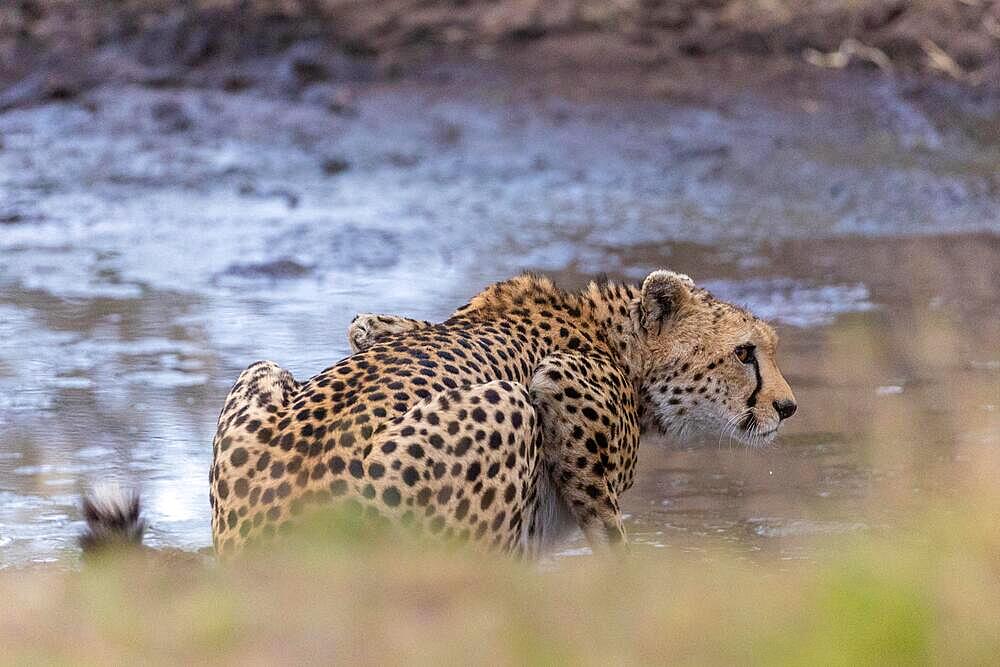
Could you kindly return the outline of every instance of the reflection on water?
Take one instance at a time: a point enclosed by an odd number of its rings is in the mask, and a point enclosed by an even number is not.
[[[935,149],[950,160],[945,181],[922,149],[886,148],[883,128],[854,127],[862,139],[880,137],[884,178],[831,147],[820,120],[785,117],[776,129],[772,110],[743,103],[738,122],[716,111],[660,105],[621,109],[616,105],[549,108],[509,99],[498,107],[455,90],[416,97],[427,113],[419,118],[399,107],[416,93],[404,90],[371,90],[359,121],[334,120],[283,103],[180,92],[196,127],[190,136],[156,137],[143,123],[158,92],[96,93],[91,106],[58,105],[0,115],[0,206],[18,210],[21,222],[0,225],[0,566],[54,558],[73,544],[79,492],[104,479],[141,484],[152,526],[151,542],[196,549],[210,543],[206,478],[215,419],[231,381],[252,360],[270,357],[305,378],[346,354],[345,326],[355,312],[370,309],[440,319],[485,284],[523,269],[544,269],[569,288],[600,272],[632,280],[660,265],[687,272],[721,296],[744,304],[779,324],[782,365],[801,407],[775,448],[751,452],[723,440],[683,449],[654,437],[644,442],[637,485],[624,499],[631,533],[640,544],[708,553],[721,548],[808,559],[807,537],[880,529],[907,515],[928,494],[943,493],[987,450],[997,450],[1000,397],[1000,223],[997,191],[981,165],[992,153],[937,129]],[[891,202],[933,200],[918,211],[893,209],[871,197],[895,184],[905,190]],[[351,169],[332,178],[318,166],[330,154],[346,156]],[[442,121],[462,128],[446,146],[436,143]],[[965,148],[971,166],[967,174],[955,173],[958,148]]]

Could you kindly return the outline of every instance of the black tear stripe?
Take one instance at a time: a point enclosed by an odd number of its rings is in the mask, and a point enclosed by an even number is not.
[[[754,369],[756,381],[756,385],[753,391],[747,400],[746,404],[748,408],[753,408],[757,402],[757,397],[762,387],[762,377],[760,371],[758,359],[754,355],[751,360]]]
[[[759,367],[759,363],[755,355],[751,361],[754,369],[756,381],[756,385],[753,391],[747,400],[746,404],[748,408],[753,408],[757,402],[757,397],[762,387],[762,378]],[[749,430],[755,424],[756,419],[752,411],[747,413],[746,417],[742,420],[741,425],[744,430]]]

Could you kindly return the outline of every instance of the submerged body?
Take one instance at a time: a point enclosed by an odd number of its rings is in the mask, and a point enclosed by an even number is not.
[[[752,444],[772,438],[780,420],[795,409],[791,393],[772,360],[776,340],[769,326],[749,314],[696,288],[686,276],[658,270],[641,287],[594,283],[580,293],[565,293],[543,277],[523,276],[489,287],[442,324],[385,318],[370,330],[352,327],[352,345],[361,350],[301,384],[272,362],[257,362],[240,375],[220,416],[210,477],[214,543],[219,554],[233,553],[252,540],[274,534],[310,506],[342,499],[366,506],[366,511],[489,548],[536,551],[565,526],[579,525],[595,546],[624,540],[618,497],[632,485],[640,429],[651,426],[682,435],[698,430],[729,428]]]

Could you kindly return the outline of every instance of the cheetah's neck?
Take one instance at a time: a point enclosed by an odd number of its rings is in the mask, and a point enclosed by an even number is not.
[[[638,335],[639,307],[640,292],[638,287],[631,285],[623,285],[610,282],[601,284],[591,282],[579,297],[581,314],[584,319],[594,323],[597,338],[603,341],[609,353],[638,388],[647,372],[648,354]]]
[[[594,347],[611,356],[638,387],[647,370],[648,356],[637,335],[638,309],[640,292],[638,287],[610,282],[600,284],[593,282],[580,292],[567,292],[557,287],[546,277],[526,274],[491,286],[456,311],[455,315],[480,319],[506,318],[512,316],[524,316],[554,324],[553,335],[545,339],[551,349],[576,349],[580,343],[579,334]],[[566,333],[556,336],[565,326],[571,329]]]

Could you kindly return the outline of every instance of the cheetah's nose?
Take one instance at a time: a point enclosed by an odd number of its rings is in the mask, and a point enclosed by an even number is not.
[[[787,399],[779,400],[775,400],[772,404],[778,415],[780,420],[784,420],[790,417],[795,413],[797,406],[795,402]]]

